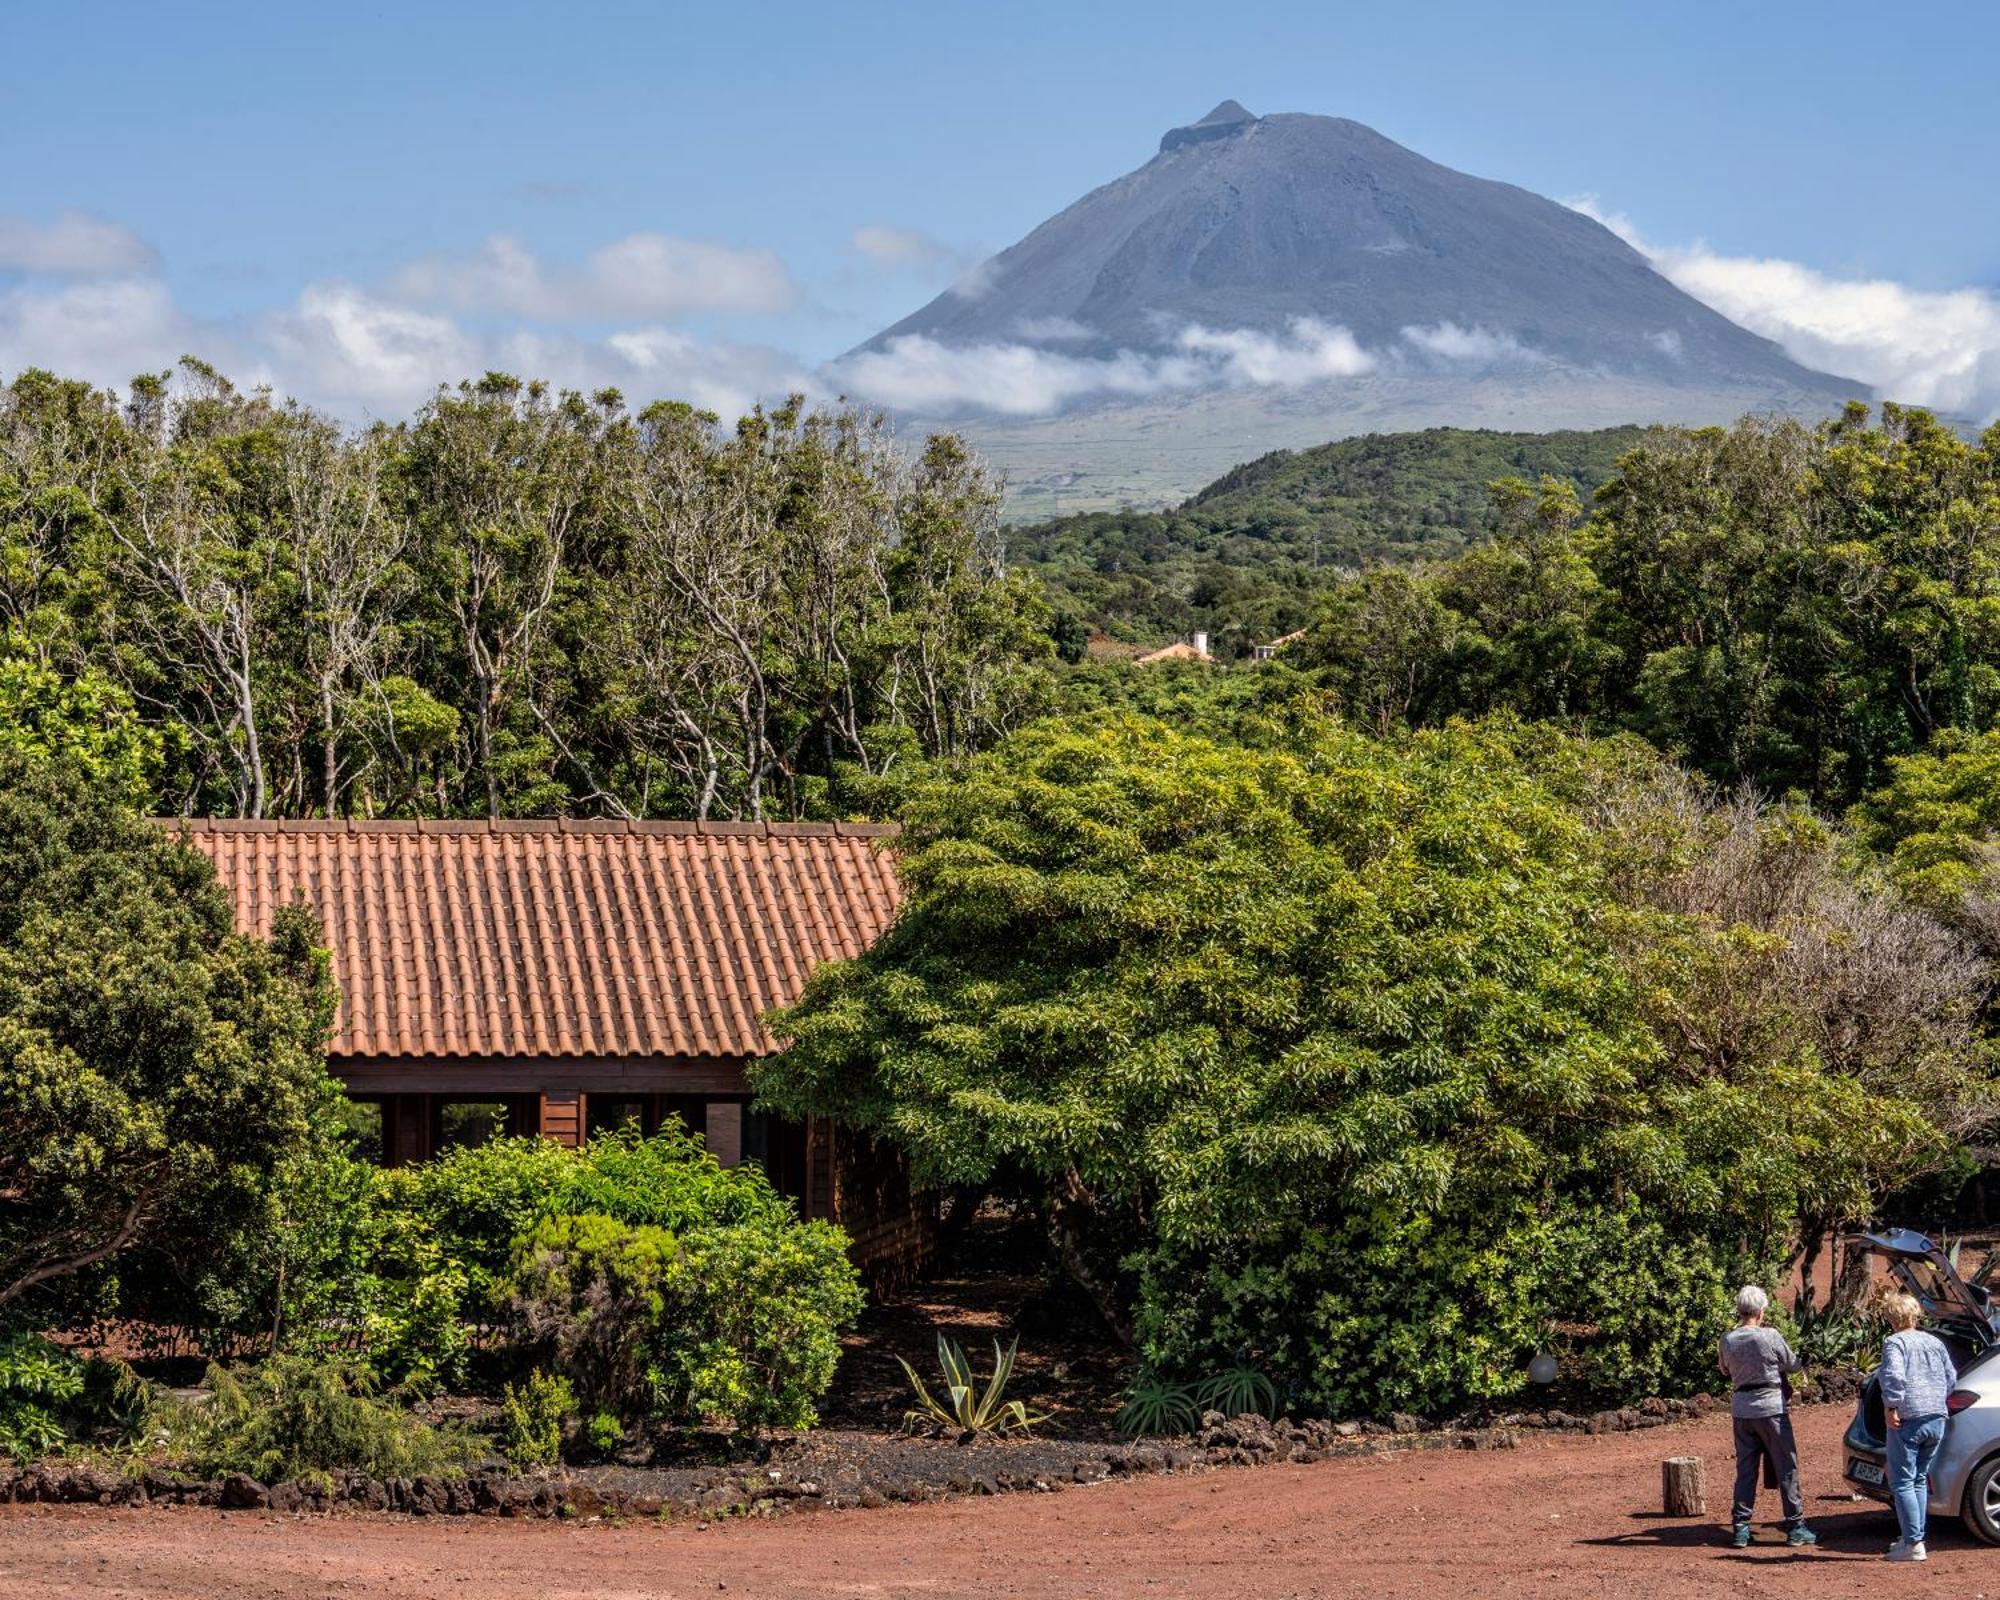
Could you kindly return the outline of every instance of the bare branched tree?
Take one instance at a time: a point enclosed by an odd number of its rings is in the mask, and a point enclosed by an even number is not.
[[[409,588],[409,572],[403,561],[407,539],[405,521],[385,501],[383,451],[377,438],[350,443],[333,423],[293,408],[279,430],[284,507],[303,625],[303,656],[317,714],[320,761],[317,796],[299,795],[300,808],[316,801],[328,817],[338,814],[349,786],[373,763],[367,742],[352,733],[357,701],[378,683],[396,645],[395,618]]]

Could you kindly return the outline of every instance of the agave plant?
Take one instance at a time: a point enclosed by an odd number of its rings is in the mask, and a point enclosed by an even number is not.
[[[1195,1397],[1202,1410],[1213,1410],[1232,1417],[1248,1413],[1271,1417],[1276,1414],[1278,1401],[1275,1385],[1265,1374],[1248,1367],[1238,1367],[1214,1374],[1199,1384]]]
[[[1116,1419],[1119,1431],[1131,1437],[1191,1434],[1199,1426],[1199,1409],[1193,1391],[1184,1385],[1166,1383],[1142,1376],[1130,1389]]]
[[[1031,1413],[1022,1401],[1002,1398],[1013,1371],[1018,1345],[1018,1337],[1004,1350],[994,1340],[995,1365],[982,1391],[977,1384],[963,1349],[941,1333],[936,1344],[943,1377],[943,1400],[935,1399],[910,1363],[898,1356],[919,1404],[906,1413],[906,1422],[931,1422],[957,1431],[974,1433],[1025,1432],[1048,1419],[1047,1414]]]

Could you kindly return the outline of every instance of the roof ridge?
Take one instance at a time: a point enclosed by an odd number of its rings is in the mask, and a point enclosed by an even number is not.
[[[162,816],[151,819],[162,826],[200,832],[260,834],[474,834],[496,836],[544,834],[787,838],[850,837],[867,838],[892,836],[900,832],[899,824],[888,822],[697,821],[606,818],[396,819],[326,818],[261,818]]]

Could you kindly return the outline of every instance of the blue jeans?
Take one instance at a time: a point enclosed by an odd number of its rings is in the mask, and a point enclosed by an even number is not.
[[[1908,1542],[1922,1542],[1926,1539],[1928,1496],[1927,1474],[1945,1436],[1946,1419],[1942,1414],[1919,1418],[1905,1418],[1901,1427],[1888,1430],[1888,1478],[1902,1535]]]

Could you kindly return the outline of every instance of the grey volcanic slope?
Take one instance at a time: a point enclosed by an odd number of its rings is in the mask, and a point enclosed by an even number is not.
[[[1545,362],[1674,387],[1796,390],[1837,399],[1860,390],[1794,363],[1774,344],[1743,329],[1673,286],[1610,230],[1574,210],[1513,186],[1442,167],[1351,120],[1291,113],[1255,118],[1231,100],[1194,125],[1168,132],[1151,162],[1084,197],[992,260],[975,278],[976,290],[952,289],[862,346],[874,350],[903,335],[922,335],[946,344],[1025,343],[1080,356],[1169,348],[1188,325],[1282,334],[1300,316],[1345,326],[1371,351],[1395,350],[1405,328],[1448,324],[1509,337]]]

